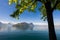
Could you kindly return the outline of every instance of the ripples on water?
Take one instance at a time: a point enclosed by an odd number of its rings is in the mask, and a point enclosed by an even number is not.
[[[47,40],[48,39],[48,35],[47,32],[43,32],[35,31],[14,31],[12,32],[4,32],[0,33],[0,39],[5,40],[42,40],[46,39]],[[44,33],[44,34],[43,35],[43,33]]]
[[[7,30],[6,30],[1,31],[0,29],[0,40],[49,40],[48,32],[48,28],[46,27],[36,27],[32,30],[25,31],[24,29],[24,31],[13,29],[15,30],[12,30],[7,28]],[[59,30],[58,31],[56,27],[56,29],[57,39],[60,40],[60,35],[59,37],[60,33]],[[45,29],[44,30],[44,28],[45,28]]]

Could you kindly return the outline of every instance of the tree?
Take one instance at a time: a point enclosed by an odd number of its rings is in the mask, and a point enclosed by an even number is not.
[[[9,0],[9,5],[13,3],[17,4],[16,5],[16,11],[14,11],[14,13],[9,16],[13,16],[11,17],[15,18],[19,19],[19,15],[23,13],[21,12],[24,12],[24,10],[33,11],[34,12],[36,7],[37,7],[38,2],[42,3],[41,7],[39,9],[42,13],[41,12],[42,16],[42,19],[45,19],[43,20],[47,19],[49,32],[49,40],[57,40],[54,27],[53,15],[53,11],[58,9],[59,11],[60,9],[60,0]]]

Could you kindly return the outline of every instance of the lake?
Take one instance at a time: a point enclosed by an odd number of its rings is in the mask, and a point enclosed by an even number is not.
[[[48,35],[45,31],[45,34],[44,32],[32,31],[23,31],[25,32],[22,31],[18,32],[20,31],[15,31],[13,32],[1,32],[0,35],[0,40],[44,40],[44,39],[48,40]]]
[[[40,27],[35,27],[34,29],[30,31],[31,30],[27,31],[22,31],[18,30],[12,31],[6,31],[0,32],[0,40],[49,40],[48,30],[47,27],[42,27],[38,28]],[[59,37],[60,33],[59,30],[60,32],[60,30],[56,28],[56,31],[57,39],[60,40],[60,35]],[[45,29],[44,30],[44,28],[45,28]]]

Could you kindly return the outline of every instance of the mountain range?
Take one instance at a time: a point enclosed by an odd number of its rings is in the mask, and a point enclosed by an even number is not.
[[[11,30],[9,31],[14,30],[33,30],[34,25],[32,24],[34,23],[28,23],[24,22],[15,24],[9,23],[5,24],[7,23],[4,23],[0,22],[0,31],[4,31],[9,30],[7,31]]]

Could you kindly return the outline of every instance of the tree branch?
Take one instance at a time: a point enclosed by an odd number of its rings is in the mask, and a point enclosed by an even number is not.
[[[60,4],[60,1],[57,0],[56,3],[52,9],[52,11],[55,9],[58,4],[59,2]]]
[[[42,1],[40,0],[35,0],[40,2]]]

